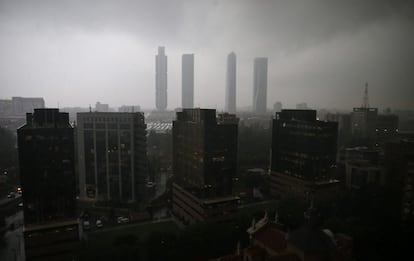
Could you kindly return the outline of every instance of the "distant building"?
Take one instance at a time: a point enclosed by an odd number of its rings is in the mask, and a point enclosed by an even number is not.
[[[226,94],[225,107],[225,111],[229,113],[236,113],[236,56],[234,52],[231,52],[227,57],[227,65],[226,86]]]
[[[182,57],[182,108],[193,108],[194,106],[194,54],[183,54]]]
[[[138,105],[122,105],[122,106],[118,108],[118,112],[128,112],[130,113],[139,112],[141,111],[141,107]]]
[[[314,193],[320,193],[321,195],[328,191],[335,189],[339,182],[338,180],[332,180],[330,176],[330,168],[336,163],[337,123],[333,122],[325,122],[316,120],[316,110],[283,110],[279,113],[276,113],[276,117],[273,121],[272,136],[271,177],[271,193],[275,196],[282,196],[291,193],[293,193],[305,196]]]
[[[399,132],[399,119],[397,115],[389,114],[383,115],[385,114],[382,114],[378,115],[376,120],[375,137],[375,145],[380,147],[385,148],[387,142],[390,142],[398,140]]]
[[[98,112],[109,112],[110,110],[109,105],[107,104],[103,104],[99,102],[97,102],[95,106],[95,111]]]
[[[282,103],[280,102],[275,102],[273,106],[273,111],[276,112],[280,112],[282,109]]]
[[[7,116],[14,115],[12,116],[21,115],[25,115],[25,113],[31,113],[37,108],[43,108],[45,107],[45,103],[43,98],[35,98],[29,97],[31,98],[21,97],[12,97],[12,99],[10,100],[4,99],[0,100],[0,115],[9,115]]]
[[[147,172],[146,147],[146,126],[143,113],[138,112],[134,113],[110,113],[92,112],[90,113],[78,113],[77,118],[77,143],[79,167],[80,197],[84,199],[100,200],[104,201],[111,200],[117,202],[132,202],[142,200]]]
[[[306,105],[308,104],[304,102],[302,103],[300,103],[296,104],[296,109],[301,110],[306,110],[310,108]]]
[[[158,47],[158,54],[157,54],[155,59],[156,63],[156,80],[155,78],[156,86],[156,108],[159,110],[165,110],[167,107],[167,57],[165,54],[165,48],[163,47]]]
[[[370,108],[360,107],[358,108],[354,108],[351,114],[351,131],[352,135],[357,141],[365,144],[369,144],[374,138],[378,113],[378,108]]]
[[[0,126],[9,130],[15,132],[17,128],[18,128],[25,124],[26,113],[33,113],[35,108],[45,108],[45,103],[43,98],[34,98],[16,97],[12,97],[12,99],[0,99]]]
[[[259,114],[265,114],[267,111],[267,82],[268,58],[264,57],[259,57],[254,59],[254,79],[253,86],[254,84],[253,95],[253,112]]]
[[[69,113],[62,113],[57,109],[35,109],[33,113],[27,113],[27,123],[17,130],[20,172],[24,206],[24,232],[26,255],[26,260],[36,260],[44,258],[51,260],[64,260],[73,258],[74,248],[79,238],[79,226],[76,216],[76,192],[74,164],[74,135],[73,128],[69,123]]]
[[[173,173],[174,177],[173,192],[173,212],[185,222],[193,223],[198,221],[213,220],[221,220],[230,217],[232,213],[236,211],[236,205],[239,198],[232,196],[232,177],[236,175],[237,161],[237,137],[238,119],[232,114],[223,114],[216,118],[216,111],[207,109],[185,109],[181,112],[177,112],[177,118],[173,123]]]

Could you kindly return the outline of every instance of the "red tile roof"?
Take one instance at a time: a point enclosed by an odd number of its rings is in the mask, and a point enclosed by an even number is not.
[[[280,230],[279,229],[277,225],[273,223],[269,223],[264,226],[264,227],[260,229],[253,235],[253,239],[257,240],[267,248],[279,253],[284,251],[285,250],[287,246],[287,242],[285,237],[285,233]]]

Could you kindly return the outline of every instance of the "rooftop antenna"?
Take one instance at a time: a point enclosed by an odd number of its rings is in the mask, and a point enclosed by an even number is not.
[[[368,84],[366,81],[365,87],[363,101],[363,103],[362,107],[365,108],[369,108],[369,104],[368,91]]]

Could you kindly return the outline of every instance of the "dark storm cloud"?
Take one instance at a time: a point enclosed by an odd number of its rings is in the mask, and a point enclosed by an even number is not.
[[[44,96],[52,107],[59,100],[65,99],[68,105],[83,105],[99,100],[116,105],[127,103],[137,103],[149,108],[154,107],[154,55],[158,45],[165,45],[169,59],[169,109],[180,105],[180,55],[185,52],[196,53],[196,105],[221,108],[224,102],[225,55],[234,49],[238,57],[238,106],[251,106],[252,74],[252,59],[257,56],[269,56],[269,108],[277,99],[291,106],[304,100],[312,106],[348,108],[360,104],[361,89],[365,81],[369,81],[373,105],[385,107],[414,107],[408,97],[413,97],[414,78],[409,71],[413,66],[414,4],[410,1],[321,1],[176,1],[76,1],[12,1],[0,0],[0,84],[3,96],[24,95]],[[79,97],[73,94],[81,91],[83,95]],[[115,91],[122,87],[125,94]],[[61,98],[62,92],[68,94]]]

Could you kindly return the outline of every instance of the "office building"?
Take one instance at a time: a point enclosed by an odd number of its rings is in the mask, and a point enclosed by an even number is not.
[[[6,115],[10,116],[25,115],[25,113],[31,113],[33,112],[35,108],[43,108],[45,107],[45,103],[43,98],[21,97],[12,97],[12,99],[11,100],[5,99],[1,99],[0,102],[0,115]]]
[[[165,48],[163,47],[158,47],[158,54],[157,54],[155,59],[156,65],[156,80],[155,78],[156,86],[156,109],[164,111],[167,107],[167,57],[165,54]]]
[[[34,113],[26,113],[26,124],[17,130],[20,172],[24,206],[24,232],[26,255],[26,260],[58,260],[62,257],[71,258],[79,237],[78,222],[76,218],[76,197],[74,165],[74,135],[73,128],[69,123],[69,113],[62,113],[57,109],[34,109]]]
[[[358,107],[360,108],[353,108],[351,115],[351,133],[354,139],[361,144],[369,145],[370,142],[374,139],[376,127],[376,123],[378,114],[378,108]]]
[[[173,192],[173,213],[184,221],[190,223],[207,220],[214,221],[228,218],[237,209],[236,205],[239,198],[232,196],[232,177],[236,176],[237,160],[237,137],[238,119],[232,114],[223,114],[216,118],[216,111],[209,109],[185,109],[181,112],[177,112],[177,118],[173,123],[173,173],[174,177]]]
[[[78,153],[80,198],[101,201],[126,202],[132,202],[142,200],[147,171],[146,148],[146,126],[143,113],[112,113],[90,112],[88,113],[77,113],[77,145]]]
[[[265,114],[267,111],[267,76],[268,62],[268,58],[263,57],[259,57],[254,59],[254,79],[253,86],[254,84],[253,95],[253,112],[259,114]]]
[[[236,113],[236,56],[234,52],[232,52],[228,55],[227,60],[227,65],[226,84],[225,111],[232,114]]]
[[[391,142],[387,144],[385,152],[385,165],[387,173],[386,184],[390,190],[392,195],[396,195],[393,199],[395,208],[390,210],[394,213],[400,213],[402,225],[409,225],[414,223],[414,195],[413,191],[414,183],[414,141],[401,140],[397,142]]]
[[[95,106],[95,111],[100,112],[108,112],[110,111],[109,104],[105,104],[98,102],[97,102]]]
[[[282,196],[291,193],[303,195],[310,195],[314,193],[332,190],[340,181],[330,179],[330,167],[336,163],[337,122],[325,122],[316,120],[316,110],[283,110],[279,113],[276,113],[276,117],[273,121],[272,136],[271,177],[271,193],[275,196]]]
[[[193,108],[194,106],[194,54],[183,54],[182,57],[182,108]]]

